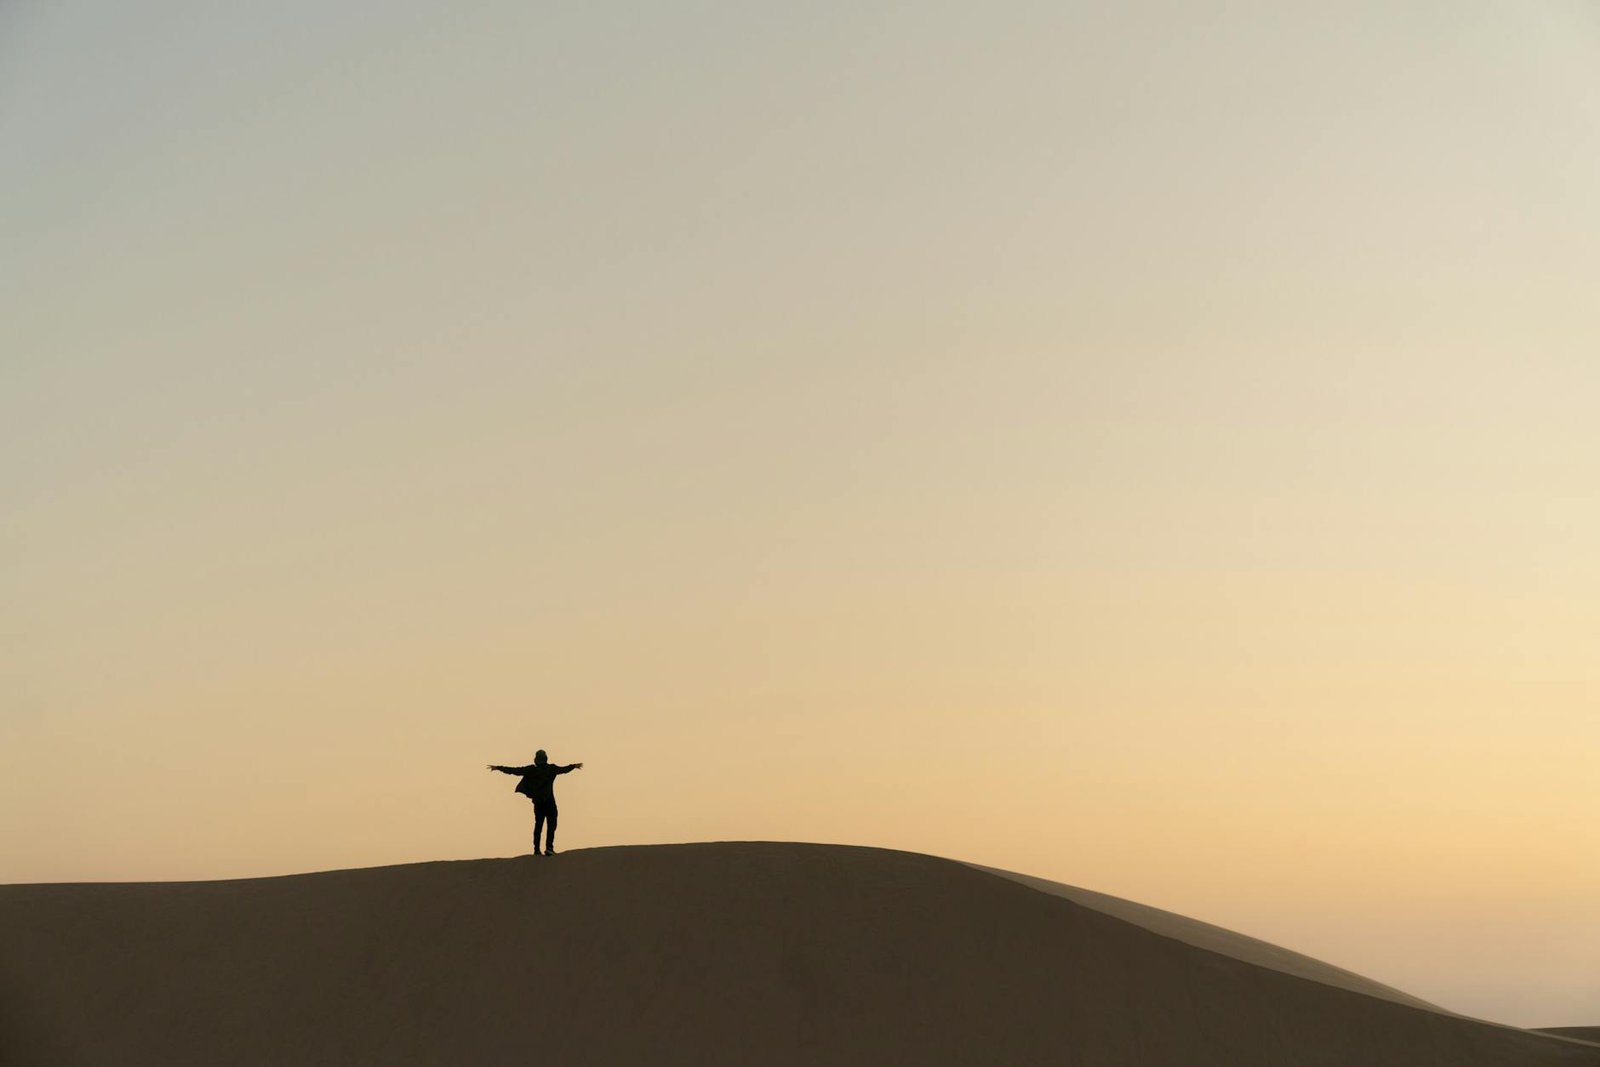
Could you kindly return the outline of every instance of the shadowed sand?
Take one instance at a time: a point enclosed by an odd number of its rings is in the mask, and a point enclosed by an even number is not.
[[[1226,929],[1117,897],[994,868],[970,865],[1110,915],[1181,942],[1239,960],[1332,986],[1448,1015],[1448,1010],[1354,973],[1271,944]]]
[[[1173,1067],[1600,1065],[1600,1047],[1450,1015],[1389,988],[1270,945],[1126,901],[917,854],[840,846],[756,843],[598,848],[550,858],[446,862],[225,882],[0,886],[0,1062],[39,1065],[589,1064],[1056,1064]]]
[[[1583,1041],[1600,1045],[1600,1026],[1591,1026],[1589,1027],[1565,1027],[1539,1028],[1538,1032],[1556,1035],[1575,1040]]]

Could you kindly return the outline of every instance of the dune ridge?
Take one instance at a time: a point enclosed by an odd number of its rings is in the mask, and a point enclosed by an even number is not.
[[[1600,1026],[1578,1026],[1574,1027],[1539,1027],[1536,1032],[1554,1035],[1569,1039],[1600,1045]]]
[[[1451,1015],[1364,979],[1229,932],[1083,890],[1058,892],[947,859],[872,848],[775,843],[712,843],[580,850],[554,858],[450,861],[228,882],[0,885],[0,1061],[52,1067],[109,1064],[515,1064],[533,1059],[581,1064],[1050,1064],[1197,1067],[1344,1067],[1600,1067],[1600,1046]]]
[[[1001,869],[969,864],[979,869],[1064,898],[1189,945],[1239,960],[1343,989],[1435,1012],[1454,1014],[1441,1007],[1345,969],[1218,926],[1106,894]]]

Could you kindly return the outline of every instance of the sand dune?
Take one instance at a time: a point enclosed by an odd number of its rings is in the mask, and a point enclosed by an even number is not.
[[[1161,935],[1241,961],[1344,989],[1436,1012],[1447,1013],[1445,1009],[1352,972],[1233,931],[1120,898],[1012,872],[974,865],[978,868],[1105,913]]]
[[[844,846],[730,843],[583,850],[548,859],[458,861],[226,882],[3,886],[0,898],[0,1062],[35,1067],[102,1065],[526,1064],[1045,1064],[1211,1067],[1600,1065],[1600,1046],[1464,1019],[1327,965],[1218,929],[1124,901],[921,855]]]
[[[1540,1028],[1537,1032],[1555,1035],[1596,1044],[1600,1044],[1600,1025],[1590,1027],[1566,1027]]]

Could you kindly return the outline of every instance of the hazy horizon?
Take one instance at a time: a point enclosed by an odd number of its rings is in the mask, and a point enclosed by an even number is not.
[[[0,882],[217,878],[487,855],[526,848],[532,812],[487,763],[586,762],[559,782],[563,847],[721,839],[814,840],[926,851],[1112,893],[1283,944],[1464,1013],[1525,1026],[1600,1024],[1600,868],[1590,847],[1597,804],[1600,485],[1600,16],[1584,3],[1357,4],[1316,12],[1271,5],[762,5],[274,4],[80,2],[11,4],[0,21],[0,748]]]

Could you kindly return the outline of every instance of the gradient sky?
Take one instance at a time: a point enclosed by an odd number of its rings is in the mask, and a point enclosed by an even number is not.
[[[1129,4],[379,3],[24,0],[0,10],[0,881],[216,878],[523,851],[531,813],[486,762],[586,761],[561,784],[564,846],[729,838],[836,841],[931,851],[1112,892],[1279,942],[1469,1013],[1525,1025],[1600,1024],[1600,667],[1600,14],[1584,2]]]

